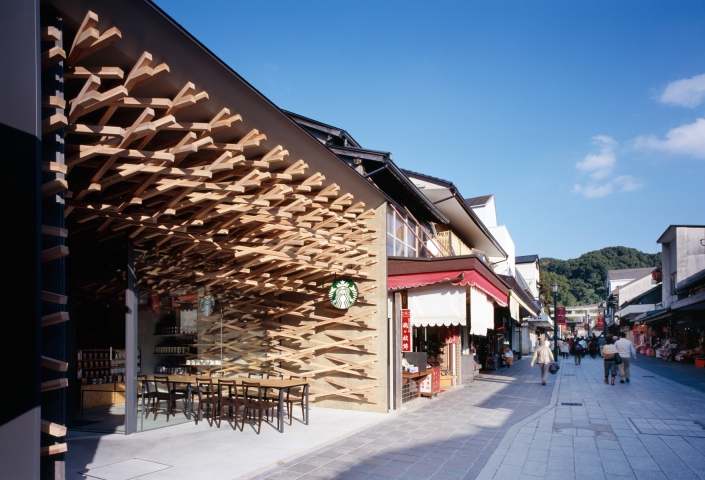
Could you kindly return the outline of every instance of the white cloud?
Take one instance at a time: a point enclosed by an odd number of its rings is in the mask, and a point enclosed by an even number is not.
[[[618,144],[612,137],[604,135],[592,137],[592,143],[599,147],[599,153],[586,155],[583,160],[576,163],[576,168],[589,176],[591,180],[586,184],[575,184],[572,191],[587,198],[599,198],[607,196],[616,191],[632,191],[641,188],[641,182],[630,175],[622,175],[614,177],[610,180],[602,180],[611,176],[617,161],[615,151]]]
[[[643,184],[637,179],[636,179],[630,175],[621,175],[612,180],[612,184],[620,189],[620,191],[633,191],[642,188]]]
[[[612,193],[613,187],[611,183],[601,185],[591,184],[583,186],[579,184],[574,184],[573,192],[580,194],[588,198],[597,198],[606,196]]]
[[[661,103],[693,108],[697,106],[705,100],[705,74],[700,74],[687,79],[683,79],[672,82],[666,86],[659,99]]]
[[[668,131],[664,140],[658,139],[655,135],[641,136],[637,137],[634,141],[634,148],[644,150],[660,151],[672,154],[691,156],[697,158],[701,158],[705,159],[705,118],[697,118],[694,123],[681,125]]]
[[[587,198],[598,198],[608,196],[616,190],[624,192],[637,190],[644,185],[637,179],[630,175],[622,175],[616,177],[610,181],[600,184],[593,182],[585,185],[575,184],[573,188],[573,192],[582,195]]]
[[[599,135],[592,138],[593,145],[597,145],[600,149],[600,153],[587,155],[584,159],[576,164],[576,168],[586,173],[589,173],[591,178],[596,180],[606,177],[611,174],[613,168],[616,162],[615,149],[618,144],[612,137],[604,135]]]

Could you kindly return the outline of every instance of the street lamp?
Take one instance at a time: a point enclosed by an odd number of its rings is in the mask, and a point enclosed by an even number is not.
[[[553,295],[554,299],[554,330],[554,358],[557,362],[558,356],[558,347],[557,340],[560,334],[560,330],[557,321],[557,298],[558,284],[554,283],[552,286]]]

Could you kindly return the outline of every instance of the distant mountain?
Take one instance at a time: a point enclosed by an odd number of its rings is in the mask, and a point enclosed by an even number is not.
[[[607,270],[661,266],[661,253],[647,254],[634,248],[621,247],[609,247],[586,253],[575,259],[563,260],[547,257],[540,260],[542,272],[541,291],[549,302],[553,302],[551,287],[552,283],[557,283],[559,287],[557,298],[558,304],[567,306],[593,304],[598,303],[605,299],[606,293],[605,283]]]

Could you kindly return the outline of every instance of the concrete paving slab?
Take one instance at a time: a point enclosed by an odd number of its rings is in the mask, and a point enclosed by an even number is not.
[[[119,462],[100,467],[92,468],[82,472],[86,477],[104,480],[128,480],[143,476],[162,470],[171,468],[171,465],[162,464],[140,459],[131,459]]]

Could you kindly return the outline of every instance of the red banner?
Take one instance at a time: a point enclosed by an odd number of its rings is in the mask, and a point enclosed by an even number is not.
[[[401,325],[402,345],[402,352],[412,352],[412,333],[411,318],[411,314],[409,309],[401,309],[401,319],[402,327]]]
[[[440,367],[436,367],[433,369],[432,390],[434,392],[438,392],[441,390],[440,385],[440,381],[441,371]]]
[[[598,317],[597,322],[596,328],[599,329],[604,329],[604,317]]]
[[[445,343],[448,344],[458,344],[459,342],[458,328],[456,327],[448,327],[450,328],[446,328],[445,337]]]
[[[556,321],[557,325],[565,325],[566,323],[566,308],[564,307],[557,307],[556,310]]]
[[[160,301],[160,296],[158,292],[152,292],[150,295],[151,306],[153,310],[155,313],[159,313]]]

